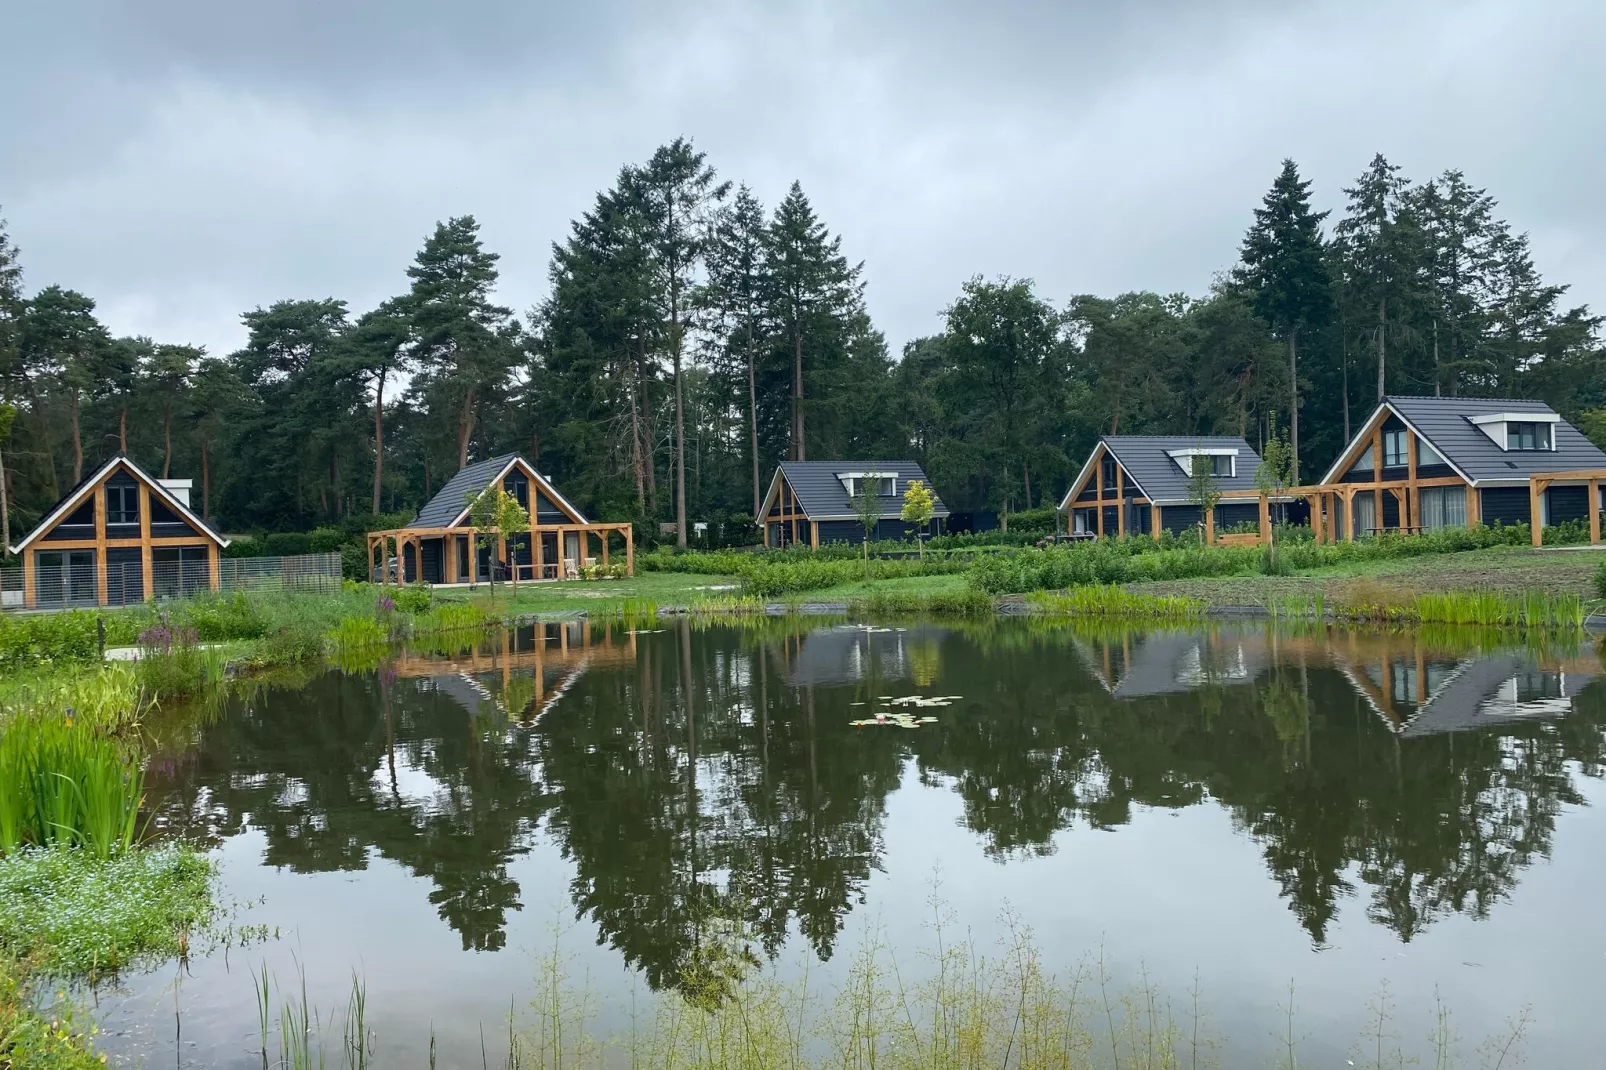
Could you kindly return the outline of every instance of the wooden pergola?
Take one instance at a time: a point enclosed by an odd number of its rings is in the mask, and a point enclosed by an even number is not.
[[[1584,482],[1587,486],[1590,545],[1601,545],[1601,506],[1600,489],[1602,482],[1606,480],[1606,469],[1580,469],[1530,475],[1529,483],[1531,543],[1535,547],[1542,546],[1542,510],[1541,499],[1547,489],[1555,482],[1562,481],[1573,483]]]
[[[580,569],[594,561],[606,568],[610,562],[610,534],[622,535],[627,576],[634,576],[634,544],[632,523],[542,524],[532,522],[528,527],[509,531],[483,532],[475,527],[412,527],[370,532],[366,537],[370,575],[377,571],[390,580],[389,560],[393,555],[397,561],[395,583],[406,583],[405,549],[412,547],[416,582],[423,582],[422,553],[425,539],[443,539],[443,583],[452,584],[471,582],[473,578],[460,576],[453,539],[468,539],[470,572],[477,573],[478,548],[482,537],[494,538],[494,563],[508,561],[508,542],[525,535],[530,537],[532,564],[509,564],[516,580],[553,580],[578,577]],[[545,561],[542,535],[554,533],[558,552],[557,560]],[[579,536],[579,555],[571,558],[563,554],[569,535]],[[599,558],[591,557],[591,537],[599,539]]]

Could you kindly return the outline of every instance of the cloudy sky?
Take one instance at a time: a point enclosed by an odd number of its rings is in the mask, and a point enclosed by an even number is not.
[[[1297,159],[1325,208],[1379,150],[1417,179],[1455,166],[1499,197],[1506,218],[1531,233],[1540,269],[1582,301],[1606,309],[1606,141],[1600,122],[1606,99],[1606,5],[1596,0],[1209,0],[1009,3],[817,0],[789,5],[665,0],[275,0],[250,4],[195,0],[55,0],[4,4],[0,81],[0,213],[21,248],[30,288],[58,282],[94,296],[112,329],[228,351],[241,344],[240,312],[279,298],[341,296],[359,310],[405,288],[404,268],[436,220],[471,212],[503,264],[503,302],[526,310],[544,294],[550,245],[618,170],[679,133],[691,136],[725,177],[746,181],[770,205],[798,178],[851,256],[866,261],[872,311],[893,347],[930,330],[963,279],[974,274],[1031,276],[1049,299],[1143,288],[1200,292],[1230,262],[1252,209],[1286,155]]]

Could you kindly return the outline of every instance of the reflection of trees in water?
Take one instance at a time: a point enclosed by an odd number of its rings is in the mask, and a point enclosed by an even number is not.
[[[303,872],[359,870],[373,850],[436,884],[430,895],[442,918],[462,935],[465,948],[492,949],[503,946],[507,911],[519,909],[518,888],[506,865],[524,850],[523,835],[548,805],[531,772],[527,737],[482,724],[458,704],[418,682],[327,675],[294,692],[267,692],[234,710],[204,734],[186,780],[166,784],[156,777],[148,785],[161,819],[185,832],[226,836],[256,827],[266,838],[263,864]],[[408,794],[414,784],[429,788],[424,798]],[[393,766],[404,769],[400,785]]]
[[[1409,939],[1447,912],[1484,916],[1549,849],[1560,808],[1579,801],[1573,777],[1606,770],[1601,687],[1584,690],[1568,717],[1415,739],[1390,731],[1343,675],[1296,643],[1260,666],[1206,652],[1188,667],[1193,689],[1117,700],[1057,631],[999,624],[912,643],[908,679],[880,680],[882,660],[854,647],[858,675],[805,685],[789,682],[802,648],[795,627],[693,629],[686,623],[638,640],[632,666],[586,673],[532,730],[510,728],[504,707],[521,710],[534,703],[534,681],[515,675],[473,714],[427,681],[321,676],[301,690],[259,693],[204,730],[198,750],[151,770],[150,792],[167,824],[202,839],[258,828],[266,839],[264,863],[305,872],[361,869],[373,850],[433,882],[431,900],[469,948],[500,948],[520,891],[507,869],[541,818],[572,865],[574,906],[655,985],[678,982],[711,932],[737,927],[769,955],[795,930],[824,958],[881,859],[885,805],[911,755],[924,779],[953,789],[986,853],[995,858],[1048,853],[1068,831],[1126,825],[1137,807],[1180,808],[1214,798],[1256,842],[1291,911],[1316,943],[1324,942],[1343,898],[1364,893],[1369,917]],[[872,697],[907,693],[915,688],[964,697],[921,731],[847,728]]]

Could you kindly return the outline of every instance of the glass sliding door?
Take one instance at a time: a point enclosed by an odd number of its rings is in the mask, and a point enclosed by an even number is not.
[[[39,551],[35,552],[35,601],[39,607],[94,605],[99,601],[94,550],[83,550]]]

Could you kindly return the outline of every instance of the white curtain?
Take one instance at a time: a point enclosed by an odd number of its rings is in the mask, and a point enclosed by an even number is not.
[[[1435,530],[1439,528],[1466,525],[1466,492],[1464,487],[1424,487],[1420,492],[1421,524],[1424,530]]]
[[[1355,536],[1361,536],[1375,534],[1373,530],[1377,525],[1375,504],[1376,505],[1375,495],[1369,492],[1357,493],[1354,499],[1353,519]]]

